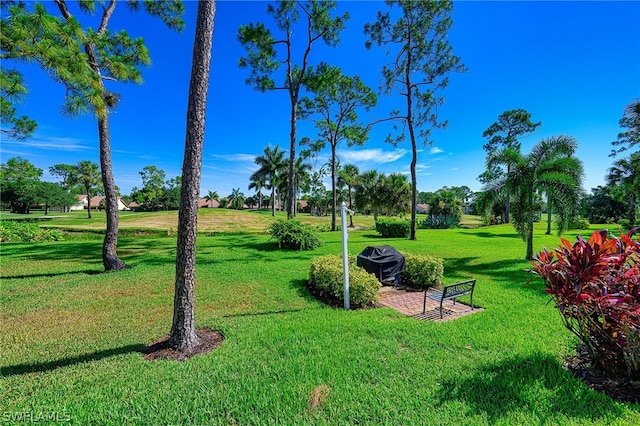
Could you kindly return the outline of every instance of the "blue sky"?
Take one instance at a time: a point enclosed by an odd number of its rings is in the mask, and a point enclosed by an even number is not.
[[[604,177],[613,160],[607,156],[620,129],[618,123],[625,106],[640,95],[640,2],[466,2],[455,2],[450,42],[469,72],[450,75],[449,87],[442,92],[446,101],[439,114],[449,122],[448,128],[433,133],[430,146],[421,147],[418,160],[418,190],[434,191],[444,186],[468,185],[472,190],[481,190],[477,177],[484,169],[483,132],[503,111],[524,107],[542,126],[532,135],[522,139],[524,152],[543,137],[563,134],[575,137],[579,143],[578,157],[585,163],[585,190],[604,183]],[[145,38],[153,63],[143,71],[144,85],[118,84],[110,87],[123,96],[111,119],[112,156],[115,181],[125,195],[135,186],[141,187],[140,171],[151,164],[165,171],[168,179],[181,174],[185,135],[187,99],[197,2],[187,1],[186,29],[180,34],[168,30],[162,23],[141,13],[131,14],[124,5],[118,5],[110,30],[126,29],[129,34]],[[259,93],[243,83],[249,72],[236,66],[244,51],[236,37],[238,26],[259,21],[271,26],[265,2],[219,1],[216,15],[212,67],[207,114],[201,194],[214,189],[223,197],[239,186],[247,195],[250,174],[256,169],[253,159],[268,145],[289,146],[289,102],[285,91]],[[97,127],[94,117],[84,116],[70,119],[60,114],[65,90],[34,65],[16,64],[23,73],[30,92],[18,111],[37,120],[40,127],[28,141],[1,140],[0,162],[19,155],[44,170],[44,180],[56,180],[47,173],[49,165],[91,160],[99,164]],[[336,49],[316,45],[311,53],[311,63],[325,61],[342,67],[345,74],[358,75],[375,90],[380,84],[380,67],[386,62],[383,49],[364,50],[363,24],[374,20],[377,10],[385,10],[384,2],[338,1],[338,12],[349,11],[351,17]],[[408,173],[411,154],[408,141],[395,147],[384,142],[391,127],[378,126],[371,132],[369,141],[363,147],[337,149],[343,164],[354,163],[363,171],[374,169],[387,173]],[[385,117],[400,99],[380,94],[378,108],[363,116],[364,121]],[[315,138],[315,131],[311,123],[300,122],[297,135]],[[316,165],[320,167],[329,154],[325,151]]]

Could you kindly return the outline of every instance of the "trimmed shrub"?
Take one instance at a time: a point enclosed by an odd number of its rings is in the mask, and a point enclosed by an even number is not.
[[[60,241],[64,239],[62,233],[56,230],[43,228],[40,228],[36,222],[26,221],[0,221],[0,242],[39,242]]]
[[[310,277],[308,285],[325,293],[340,302],[344,304],[344,289],[343,266],[342,256],[334,255],[327,255],[312,259],[310,269]],[[356,260],[355,256],[350,256],[349,261],[349,272],[350,304],[357,307],[370,305],[379,300],[378,290],[382,286],[373,273],[372,275],[356,265]]]
[[[421,290],[440,285],[442,281],[444,271],[443,264],[443,260],[429,255],[424,255],[408,254],[402,253],[405,256],[406,268],[401,275],[401,284]]]
[[[532,272],[545,280],[546,292],[552,296],[566,327],[582,341],[595,367],[615,376],[627,376],[633,380],[640,379],[640,241],[632,241],[634,230],[619,238],[608,238],[607,230],[592,233],[588,241],[578,235],[575,245],[562,238],[562,247],[550,252],[545,249],[537,255],[532,264]]]
[[[570,229],[587,230],[590,228],[590,224],[588,220],[584,218],[577,218],[572,221],[570,225]]]
[[[389,238],[405,238],[409,236],[411,226],[411,222],[397,219],[379,217],[375,223],[375,230],[380,233],[382,237]]]
[[[267,232],[272,238],[277,240],[280,248],[299,250],[313,250],[321,245],[317,232],[310,226],[294,220],[282,220],[282,219],[267,225]]]
[[[619,225],[621,229],[625,231],[628,231],[632,228],[630,220],[626,219],[620,219],[618,222]]]

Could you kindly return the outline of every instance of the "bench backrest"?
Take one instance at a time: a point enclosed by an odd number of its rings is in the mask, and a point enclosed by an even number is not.
[[[474,287],[476,280],[474,279],[466,281],[460,282],[454,284],[443,286],[443,293],[442,298],[454,297],[460,295],[471,293]]]

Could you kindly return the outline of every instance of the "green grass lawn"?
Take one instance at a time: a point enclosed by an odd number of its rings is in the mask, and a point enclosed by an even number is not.
[[[321,233],[325,245],[312,252],[282,251],[259,230],[272,219],[263,212],[243,212],[232,215],[204,208],[199,223],[210,221],[198,238],[196,324],[222,331],[226,341],[213,352],[184,362],[143,360],[140,350],[169,331],[172,315],[175,266],[175,238],[160,233],[124,233],[119,239],[118,254],[132,268],[118,273],[101,273],[101,237],[97,232],[55,243],[1,244],[0,337],[0,420],[21,413],[66,415],[73,424],[195,424],[200,425],[321,424],[456,425],[571,424],[640,425],[640,405],[617,402],[589,388],[562,368],[562,358],[577,342],[565,328],[538,280],[525,287],[528,278],[524,244],[509,225],[472,229],[418,230],[418,241],[380,238],[371,230],[350,231],[349,250],[355,255],[368,245],[390,244],[402,251],[435,255],[445,259],[445,281],[449,283],[471,277],[478,279],[473,303],[486,308],[483,312],[443,323],[414,320],[387,308],[347,311],[327,307],[310,296],[304,285],[312,257],[341,251],[340,233]],[[142,220],[132,214],[121,215],[122,230],[143,228],[162,229],[172,216],[161,211]],[[44,225],[98,230],[103,216],[90,220],[73,216],[48,222]],[[535,247],[557,247],[559,237],[544,235],[545,223],[536,226]],[[216,221],[233,221],[237,224],[217,233]]]

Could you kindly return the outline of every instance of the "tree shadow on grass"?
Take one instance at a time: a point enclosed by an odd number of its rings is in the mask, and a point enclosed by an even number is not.
[[[521,239],[521,237],[516,233],[495,233],[484,231],[479,231],[471,233],[467,235],[482,238],[502,238]]]
[[[441,382],[441,391],[435,395],[434,402],[436,406],[448,402],[463,402],[468,408],[467,416],[477,415],[487,419],[489,424],[503,423],[514,419],[518,412],[531,411],[533,415],[539,417],[538,424],[553,424],[558,422],[558,415],[574,419],[579,423],[586,421],[596,421],[622,414],[621,408],[610,398],[595,392],[571,376],[571,373],[563,369],[558,360],[548,354],[536,354],[529,356],[517,356],[495,363],[479,367],[472,376],[461,379],[449,379]]]
[[[88,269],[86,270],[68,271],[64,272],[54,273],[49,273],[27,274],[16,275],[6,276],[1,276],[2,279],[20,279],[29,278],[54,277],[59,276],[79,274],[91,275],[95,275],[105,272],[102,270]]]
[[[145,351],[146,346],[141,344],[133,344],[116,348],[108,349],[87,354],[80,355],[73,357],[69,357],[47,362],[37,363],[31,363],[19,364],[0,368],[0,375],[4,377],[33,373],[52,371],[58,368],[82,363],[95,361],[110,357],[129,353]]]

